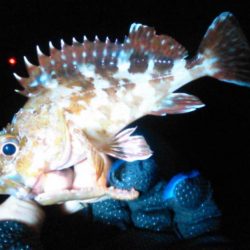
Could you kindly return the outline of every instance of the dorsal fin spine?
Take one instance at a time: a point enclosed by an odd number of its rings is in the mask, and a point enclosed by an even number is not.
[[[63,39],[60,39],[61,50],[63,50],[63,49],[65,45],[65,41],[64,43]]]
[[[39,46],[37,44],[36,49],[38,57],[41,56],[43,56],[43,54]]]
[[[110,41],[109,37],[106,37],[105,42],[106,44],[110,43]]]
[[[28,60],[26,56],[23,57],[26,67],[29,68],[34,66],[36,65],[34,65]]]
[[[75,37],[73,37],[72,40],[73,44],[79,44],[79,42],[77,41]]]
[[[51,41],[49,41],[49,46],[50,50],[54,49],[54,47]]]
[[[98,36],[96,34],[94,42],[96,43],[101,41],[100,40]]]
[[[16,80],[21,81],[22,79],[23,78],[16,73],[13,73],[13,74],[16,79]]]
[[[129,33],[135,32],[138,31],[139,27],[142,26],[141,24],[137,23],[133,23],[130,27]]]

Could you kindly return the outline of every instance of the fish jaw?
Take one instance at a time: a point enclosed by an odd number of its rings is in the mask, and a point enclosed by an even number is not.
[[[139,192],[134,189],[128,190],[119,189],[111,186],[107,187],[107,176],[111,163],[107,156],[103,154],[97,162],[96,158],[98,158],[92,154],[92,158],[90,157],[85,159],[73,167],[60,170],[51,171],[41,176],[39,180],[33,188],[34,199],[41,205],[49,205],[63,203],[69,201],[73,201],[77,200],[82,203],[91,203],[110,198],[120,200],[131,200],[135,199],[139,196]],[[103,162],[99,160],[103,158]]]
[[[125,190],[119,189],[112,187],[90,187],[88,188],[84,188],[77,190],[67,190],[67,189],[54,192],[43,193],[36,196],[35,199],[39,204],[44,205],[49,205],[67,202],[68,201],[73,201],[78,200],[83,203],[91,203],[110,198],[120,200],[132,200],[138,198],[139,194],[139,192],[132,188],[131,190]]]
[[[18,198],[26,200],[29,200],[34,198],[34,196],[31,192],[31,189],[27,187],[19,181],[18,181],[14,179],[18,178],[18,175],[14,175],[16,176],[2,176],[0,180],[0,194],[11,195],[12,195]]]

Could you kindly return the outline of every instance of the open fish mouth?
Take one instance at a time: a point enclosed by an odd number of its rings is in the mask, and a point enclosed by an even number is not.
[[[96,185],[84,186],[79,185],[79,177],[75,171],[74,166],[66,169],[61,170],[51,171],[40,176],[38,180],[35,184],[32,189],[32,193],[34,194],[34,198],[39,204],[44,205],[50,205],[63,203],[68,201],[77,200],[87,203],[95,202],[106,199],[111,198],[119,200],[131,200],[135,199],[139,196],[139,192],[132,188],[133,189],[128,190],[116,188],[112,186],[109,187],[105,186],[101,186],[96,183]],[[84,183],[84,178],[81,179],[82,183]]]

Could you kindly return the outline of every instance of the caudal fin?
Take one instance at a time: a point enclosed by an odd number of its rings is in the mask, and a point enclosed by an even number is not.
[[[248,44],[247,40],[240,27],[238,22],[233,15],[229,12],[224,12],[217,17],[210,26],[206,33],[198,51],[198,55],[197,60],[201,61],[206,70],[206,74],[222,81],[228,82],[242,86],[246,86],[250,87],[250,48]]]

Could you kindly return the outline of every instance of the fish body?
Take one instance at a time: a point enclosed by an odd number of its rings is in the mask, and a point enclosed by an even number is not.
[[[82,44],[73,39],[72,46],[61,43],[61,50],[56,49],[50,42],[50,56],[44,56],[38,47],[39,66],[34,66],[25,58],[29,78],[16,77],[24,89],[17,91],[28,97],[28,101],[20,111],[14,116],[13,121],[0,133],[0,193],[14,195],[21,198],[35,199],[43,205],[64,202],[70,200],[80,200],[84,202],[91,202],[106,198],[125,199],[135,199],[140,194],[135,190],[122,190],[107,186],[107,177],[111,164],[108,155],[126,161],[145,160],[153,154],[143,136],[132,135],[136,128],[123,129],[130,123],[146,115],[163,116],[167,114],[186,113],[205,106],[198,97],[187,94],[174,92],[182,86],[200,77],[209,76],[242,86],[249,86],[250,75],[249,65],[250,51],[246,39],[237,22],[231,13],[225,12],[216,18],[206,33],[195,57],[187,60],[188,53],[185,48],[172,38],[165,35],[157,35],[153,28],[139,24],[132,24],[128,35],[122,43],[106,41],[102,42],[97,38],[92,43],[85,38]]]

